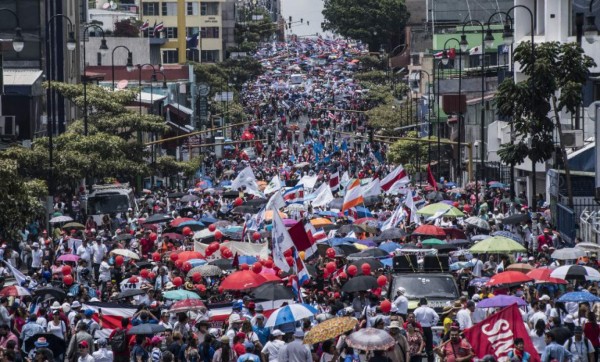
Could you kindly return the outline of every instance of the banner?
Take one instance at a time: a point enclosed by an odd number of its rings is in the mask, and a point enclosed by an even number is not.
[[[464,331],[464,335],[473,348],[476,357],[481,358],[488,354],[494,355],[499,362],[509,361],[508,353],[514,349],[514,339],[518,337],[524,340],[524,349],[531,355],[530,362],[539,362],[540,358],[533,345],[526,329],[519,310],[516,304],[505,308],[485,319],[481,322]]]

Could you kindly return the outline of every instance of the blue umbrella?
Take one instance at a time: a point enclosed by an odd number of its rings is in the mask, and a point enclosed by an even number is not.
[[[402,247],[402,245],[398,243],[392,242],[386,242],[379,245],[379,248],[389,253],[390,253],[396,250],[397,249],[401,249]]]
[[[265,324],[266,327],[273,327],[284,324],[296,322],[313,316],[318,313],[317,309],[308,304],[298,303],[285,306],[274,311],[269,317]]]
[[[214,223],[218,221],[219,220],[215,218],[210,216],[208,216],[200,219],[200,223],[201,222],[205,224],[210,224]]]
[[[380,259],[379,261],[386,267],[387,267],[391,268],[393,265],[393,258],[389,257],[391,258]]]
[[[356,209],[356,213],[357,211],[358,218],[369,217],[373,217],[373,216],[372,212],[368,209],[364,207],[360,206],[357,206]]]
[[[201,266],[207,264],[207,260],[201,259],[191,259],[186,262],[189,262],[191,264],[192,268],[199,266]]]
[[[243,255],[238,257],[239,264],[246,264],[251,265],[257,262],[258,260],[256,257],[252,256]]]
[[[490,278],[488,277],[482,277],[473,279],[469,282],[469,286],[481,287],[481,286],[485,285]]]
[[[573,292],[567,293],[561,296],[558,300],[560,302],[578,302],[576,303],[587,302],[592,303],[596,302],[600,302],[600,298],[586,291],[583,291],[579,292]]]
[[[321,211],[316,213],[317,215],[325,217],[337,217],[338,215],[338,213],[337,212],[329,211]]]
[[[473,263],[469,262],[454,262],[456,263],[452,263],[449,267],[451,271],[456,271],[461,269],[473,267],[474,266]]]
[[[178,225],[178,228],[188,226],[194,226],[203,227],[207,226],[203,223],[198,221],[186,221]]]
[[[499,295],[492,298],[488,298],[483,300],[477,304],[477,308],[491,308],[504,307],[509,306],[516,303],[519,306],[526,306],[528,303],[521,298],[515,296],[503,295]]]
[[[511,239],[520,243],[523,243],[523,241],[522,237],[516,234],[512,233],[508,231],[497,231],[493,233],[490,235],[495,236],[500,236],[505,237]]]

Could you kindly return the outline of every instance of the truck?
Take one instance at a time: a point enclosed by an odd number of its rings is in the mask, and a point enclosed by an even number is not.
[[[122,218],[126,218],[127,209],[131,208],[137,214],[138,208],[133,190],[127,182],[122,184],[93,185],[92,190],[87,199],[87,215],[92,217],[97,224],[101,224],[103,216],[107,214],[116,216]]]

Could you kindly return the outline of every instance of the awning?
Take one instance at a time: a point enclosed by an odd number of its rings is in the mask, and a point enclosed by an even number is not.
[[[187,107],[181,105],[177,103],[171,103],[166,106],[166,108],[168,111],[173,113],[180,118],[188,118],[188,117],[193,115],[193,110]]]
[[[141,95],[141,103],[145,104],[149,104],[158,102],[163,100],[167,97],[165,95],[155,94],[147,92],[142,92]],[[140,95],[138,92],[137,97],[138,102],[140,99]]]
[[[42,75],[42,71],[38,70],[30,69],[4,69],[3,73],[4,75],[3,79],[4,83],[4,86],[19,85],[32,86]]]
[[[570,170],[574,171],[595,172],[595,163],[596,159],[595,150],[595,141],[586,145],[582,148],[571,153],[567,155]]]
[[[166,123],[168,125],[176,130],[181,131],[179,132],[191,133],[193,130],[190,126],[186,125],[187,126],[182,126],[174,122],[170,121],[167,120]]]

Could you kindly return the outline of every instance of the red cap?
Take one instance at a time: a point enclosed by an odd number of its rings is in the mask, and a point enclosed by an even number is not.
[[[83,340],[85,341],[81,341],[79,344],[79,347],[86,348],[90,347],[89,346],[87,342],[88,341]]]

